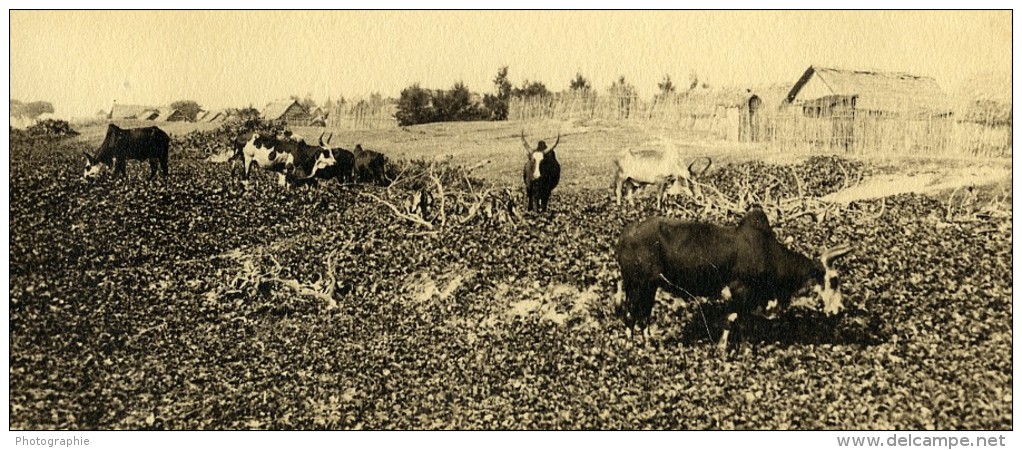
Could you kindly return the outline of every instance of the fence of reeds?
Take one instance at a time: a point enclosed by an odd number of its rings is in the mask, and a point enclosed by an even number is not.
[[[326,120],[326,127],[353,130],[361,130],[395,128],[399,125],[394,115],[395,109],[393,104],[375,99],[368,99],[349,102],[331,109]]]
[[[692,132],[694,136],[722,141],[761,142],[776,150],[815,153],[902,154],[944,156],[1009,157],[1012,153],[1012,128],[1010,115],[1005,121],[1004,114],[989,113],[989,117],[972,113],[967,117],[958,117],[955,113],[930,116],[876,115],[858,111],[824,117],[806,117],[799,108],[789,109],[766,107],[753,114],[741,103],[726,99],[690,98],[682,95],[645,101],[636,97],[618,97],[588,93],[562,93],[545,97],[513,98],[509,106],[509,119],[522,121],[539,120],[587,120],[640,121],[659,127],[669,127]]]

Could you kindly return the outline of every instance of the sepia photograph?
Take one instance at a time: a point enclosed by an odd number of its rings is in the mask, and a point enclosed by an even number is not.
[[[81,434],[96,431],[527,430],[769,431],[764,440],[814,439],[821,447],[938,446],[1003,446],[1013,427],[1012,178],[1012,10],[9,10],[8,285],[9,441],[17,446],[101,446],[96,439],[130,439],[125,433]],[[279,433],[240,433],[259,443]],[[700,434],[707,447],[718,433]]]

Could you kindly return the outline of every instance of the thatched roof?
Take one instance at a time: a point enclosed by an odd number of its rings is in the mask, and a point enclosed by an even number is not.
[[[157,109],[150,109],[143,112],[136,116],[136,119],[141,120],[157,120],[161,112]]]
[[[829,96],[856,97],[855,106],[857,110],[862,110],[895,113],[906,115],[936,115],[950,112],[949,99],[938,85],[935,79],[903,73],[837,69],[810,66],[788,93],[785,103],[794,104]]]
[[[280,100],[269,103],[261,113],[262,117],[267,120],[277,120],[282,118],[287,111],[296,106],[306,113],[305,109],[297,100]]]
[[[694,106],[717,107],[732,108],[747,105],[750,98],[754,95],[750,89],[740,88],[696,88],[679,94],[679,102]]]
[[[223,121],[227,116],[227,111],[222,109],[221,110],[211,111],[207,112],[200,121],[206,122],[210,122]]]
[[[763,86],[744,87],[698,88],[678,94],[673,101],[690,113],[716,114],[723,109],[741,109],[748,108],[753,97],[758,97],[761,102],[760,111],[765,112],[775,111],[784,99],[789,89],[787,85],[761,85]]]
[[[159,109],[157,117],[152,120],[161,121],[186,121],[187,119],[183,112],[174,108],[167,107]]]
[[[157,111],[157,108],[140,105],[118,104],[114,103],[108,116],[109,119],[136,119],[147,115]]]

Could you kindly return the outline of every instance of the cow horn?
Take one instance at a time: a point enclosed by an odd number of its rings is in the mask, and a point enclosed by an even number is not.
[[[829,268],[832,261],[845,255],[853,250],[852,246],[846,245],[835,247],[826,250],[821,254],[820,259],[824,266],[824,267]]]
[[[324,147],[325,145],[323,141],[323,136],[325,135],[325,131],[323,132],[322,132],[319,138],[319,145],[320,147]]]
[[[706,158],[708,162],[706,166],[699,172],[699,175],[706,173],[711,166],[712,164],[712,159],[708,157],[704,157]],[[694,175],[696,175],[692,172],[692,168],[699,159],[698,157],[697,159],[693,160],[693,162],[689,164],[688,169],[689,174]]]
[[[554,144],[547,150],[543,153],[549,153],[553,151],[558,145],[561,137],[561,133],[559,131],[558,134]]]
[[[314,177],[315,175],[315,170],[311,171],[310,170],[309,174],[303,177],[293,177],[297,180],[306,180]]]
[[[332,139],[332,132],[328,135],[327,140],[327,144],[331,144],[330,143]]]

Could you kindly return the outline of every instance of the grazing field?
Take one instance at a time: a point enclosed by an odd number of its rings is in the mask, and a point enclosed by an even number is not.
[[[564,174],[547,215],[524,213],[518,222],[471,220],[426,232],[362,193],[393,199],[385,188],[329,185],[284,190],[266,173],[243,185],[227,165],[209,162],[187,149],[172,150],[169,179],[148,182],[137,179],[149,167],[129,161],[129,180],[82,181],[82,150],[93,150],[102,138],[103,127],[88,129],[72,141],[12,143],[10,179],[10,428],[27,429],[1010,429],[1012,425],[1012,228],[1010,160],[815,157],[692,141],[681,133],[603,123],[510,123],[445,124],[335,134],[333,142],[351,148],[356,142],[399,160],[450,156],[454,165],[478,166],[471,174],[494,186],[511,188],[518,205],[522,206],[521,172],[525,157],[519,135],[524,127],[530,143],[564,134],[557,152]],[[732,196],[751,191],[794,196],[793,177],[807,197],[837,196],[857,185],[862,192],[845,198],[819,224],[807,218],[776,227],[779,238],[807,255],[838,243],[853,243],[855,251],[840,262],[847,312],[827,318],[810,306],[793,308],[776,321],[752,320],[726,356],[714,353],[727,305],[717,300],[686,302],[662,294],[654,310],[656,343],[648,347],[629,342],[612,310],[617,272],[613,247],[624,225],[656,213],[649,198],[630,208],[615,206],[611,193],[613,156],[629,145],[677,149],[690,156],[712,156],[714,164],[701,180]],[[688,199],[673,199],[666,214],[733,224],[736,214],[698,208]],[[923,187],[887,181],[907,175],[930,177]],[[322,129],[295,130],[313,141]]]

